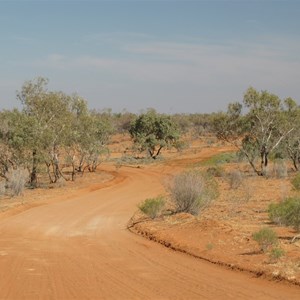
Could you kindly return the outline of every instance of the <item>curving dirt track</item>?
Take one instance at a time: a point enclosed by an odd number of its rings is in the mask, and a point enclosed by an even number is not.
[[[174,171],[173,165],[144,167],[143,169],[122,167],[118,172],[118,178],[100,189],[82,193],[71,199],[46,204],[0,219],[0,299],[300,299],[300,288],[255,278],[247,274],[227,270],[200,260],[178,253],[128,232],[125,225],[136,209],[136,204],[147,197],[155,196],[163,192],[162,177]],[[105,171],[113,171],[113,167],[105,166]]]

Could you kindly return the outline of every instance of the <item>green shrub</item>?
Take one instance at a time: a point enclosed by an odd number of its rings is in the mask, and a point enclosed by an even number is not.
[[[276,232],[273,229],[266,227],[264,228],[263,228],[253,234],[253,239],[258,243],[261,248],[262,251],[265,252],[272,246],[276,245],[278,240]]]
[[[284,250],[278,247],[271,249],[270,253],[270,257],[272,261],[276,261],[277,260],[285,254]]]
[[[211,177],[205,176],[198,171],[188,171],[175,176],[172,184],[170,187],[171,200],[174,205],[175,211],[177,213],[182,212],[186,212],[191,214],[196,215],[210,204],[212,200],[216,198],[218,194],[218,187],[216,181]]]
[[[237,162],[238,159],[236,153],[232,152],[227,152],[229,153],[224,152],[226,153],[220,153],[214,156],[207,160],[202,164],[207,165],[215,165],[228,163]]]
[[[298,173],[292,180],[291,182],[294,188],[299,191],[300,189],[300,173]]]
[[[164,198],[160,196],[160,197],[155,198],[151,198],[147,199],[140,204],[139,203],[138,207],[141,211],[152,219],[156,218],[161,212],[164,206],[165,206],[165,202]]]
[[[269,217],[273,222],[281,225],[292,226],[298,231],[299,231],[300,227],[300,200],[299,196],[294,198],[288,198],[281,202],[276,204],[274,203],[270,204],[268,211],[269,213]]]
[[[208,171],[206,171],[209,176],[219,177],[223,177],[225,173],[224,168],[222,166],[216,165],[218,166],[210,167],[206,170]]]
[[[174,147],[178,152],[182,152],[184,150],[188,149],[190,145],[188,144],[190,143],[180,140],[176,141],[175,140],[173,147],[174,145]]]
[[[214,246],[212,243],[208,243],[206,246],[206,249],[210,251],[211,250],[215,247]]]

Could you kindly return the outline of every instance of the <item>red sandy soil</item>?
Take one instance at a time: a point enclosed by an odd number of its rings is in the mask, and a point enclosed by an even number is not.
[[[176,251],[132,233],[126,229],[128,221],[137,209],[137,204],[144,199],[166,193],[164,185],[167,178],[191,163],[198,162],[226,148],[204,148],[200,151],[190,150],[182,154],[173,154],[164,162],[136,167],[125,167],[117,168],[112,164],[102,164],[100,172],[87,182],[50,190],[26,191],[25,195],[17,199],[25,204],[9,209],[0,214],[0,299],[300,299],[300,286],[258,278],[256,273],[243,272],[213,264],[197,257],[207,255],[208,260],[227,261],[244,252],[243,258],[247,266],[253,264],[247,260],[261,261],[266,258],[247,253],[258,249],[250,239],[253,227],[243,228],[243,223],[236,220],[246,218],[248,212],[239,213],[235,206],[228,221],[219,209],[226,209],[225,198],[215,205],[220,212],[216,218],[207,212],[206,217],[197,219],[188,215],[182,215],[169,217],[162,221],[140,223],[139,231],[145,234],[151,232],[155,237],[164,238],[164,244],[170,246],[168,239],[172,242],[172,247],[181,251]],[[263,222],[267,219],[263,213],[259,213],[256,221]],[[246,243],[248,248],[239,248],[240,241],[242,246]],[[260,209],[260,202],[253,200]],[[237,267],[241,261],[233,261]],[[253,203],[249,209],[256,207]],[[184,251],[194,255],[187,255]]]
[[[300,286],[300,234],[296,232],[293,228],[281,227],[271,223],[269,219],[267,210],[270,203],[278,202],[288,196],[292,196],[298,194],[293,189],[289,179],[262,178],[255,175],[245,177],[241,186],[236,189],[231,189],[227,178],[216,178],[220,189],[220,195],[213,205],[197,217],[184,213],[173,215],[166,214],[159,218],[152,220],[137,212],[129,224],[130,230],[174,250],[185,253],[197,258],[232,269],[243,271],[277,281],[285,281]],[[283,249],[284,253],[280,258],[271,257],[271,249],[264,254],[252,237],[252,234],[265,227],[272,228],[278,235],[279,241],[275,248]],[[236,164],[231,164],[226,167],[231,170],[241,168]],[[294,236],[299,236],[293,243],[292,241]]]

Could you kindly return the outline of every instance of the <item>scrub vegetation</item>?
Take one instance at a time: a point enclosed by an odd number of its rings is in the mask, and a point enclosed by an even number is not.
[[[105,167],[117,166],[110,177],[125,177],[129,172],[151,176],[154,182],[161,180],[151,192],[162,193],[162,196],[154,197],[144,194],[145,200],[138,204],[138,222],[133,216],[131,230],[135,225],[140,227],[140,232],[152,231],[151,237],[160,241],[167,241],[164,245],[171,245],[180,233],[185,248],[192,243],[194,251],[200,251],[202,255],[210,255],[237,259],[238,263],[265,267],[266,256],[269,260],[267,267],[271,269],[271,263],[282,272],[288,270],[299,279],[300,269],[295,262],[300,261],[298,256],[300,221],[299,169],[300,157],[300,107],[292,98],[282,99],[266,91],[257,92],[253,87],[246,90],[243,101],[230,104],[226,112],[203,114],[199,113],[166,115],[151,109],[135,114],[125,111],[116,114],[109,109],[99,111],[89,109],[87,101],[78,95],[48,90],[48,79],[38,78],[24,83],[17,95],[22,109],[0,110],[0,199],[7,202],[20,201],[36,192],[44,196],[44,192],[30,190],[42,187],[60,188],[64,190],[80,183],[82,179],[88,181],[87,172],[95,179],[98,166],[105,161]],[[294,269],[289,268],[290,261]],[[122,166],[127,166],[123,173]],[[15,196],[23,197],[10,199]]]

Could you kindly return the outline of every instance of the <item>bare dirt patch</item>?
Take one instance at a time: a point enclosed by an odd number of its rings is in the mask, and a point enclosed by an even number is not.
[[[99,170],[98,172],[87,173],[83,176],[76,179],[76,181],[66,181],[50,185],[47,185],[47,187],[34,189],[26,189],[23,194],[17,197],[2,196],[0,199],[0,218],[14,214],[17,214],[30,208],[55,202],[66,200],[79,195],[88,191],[93,191],[102,188],[107,183],[115,179],[116,175],[112,172],[107,172]]]

